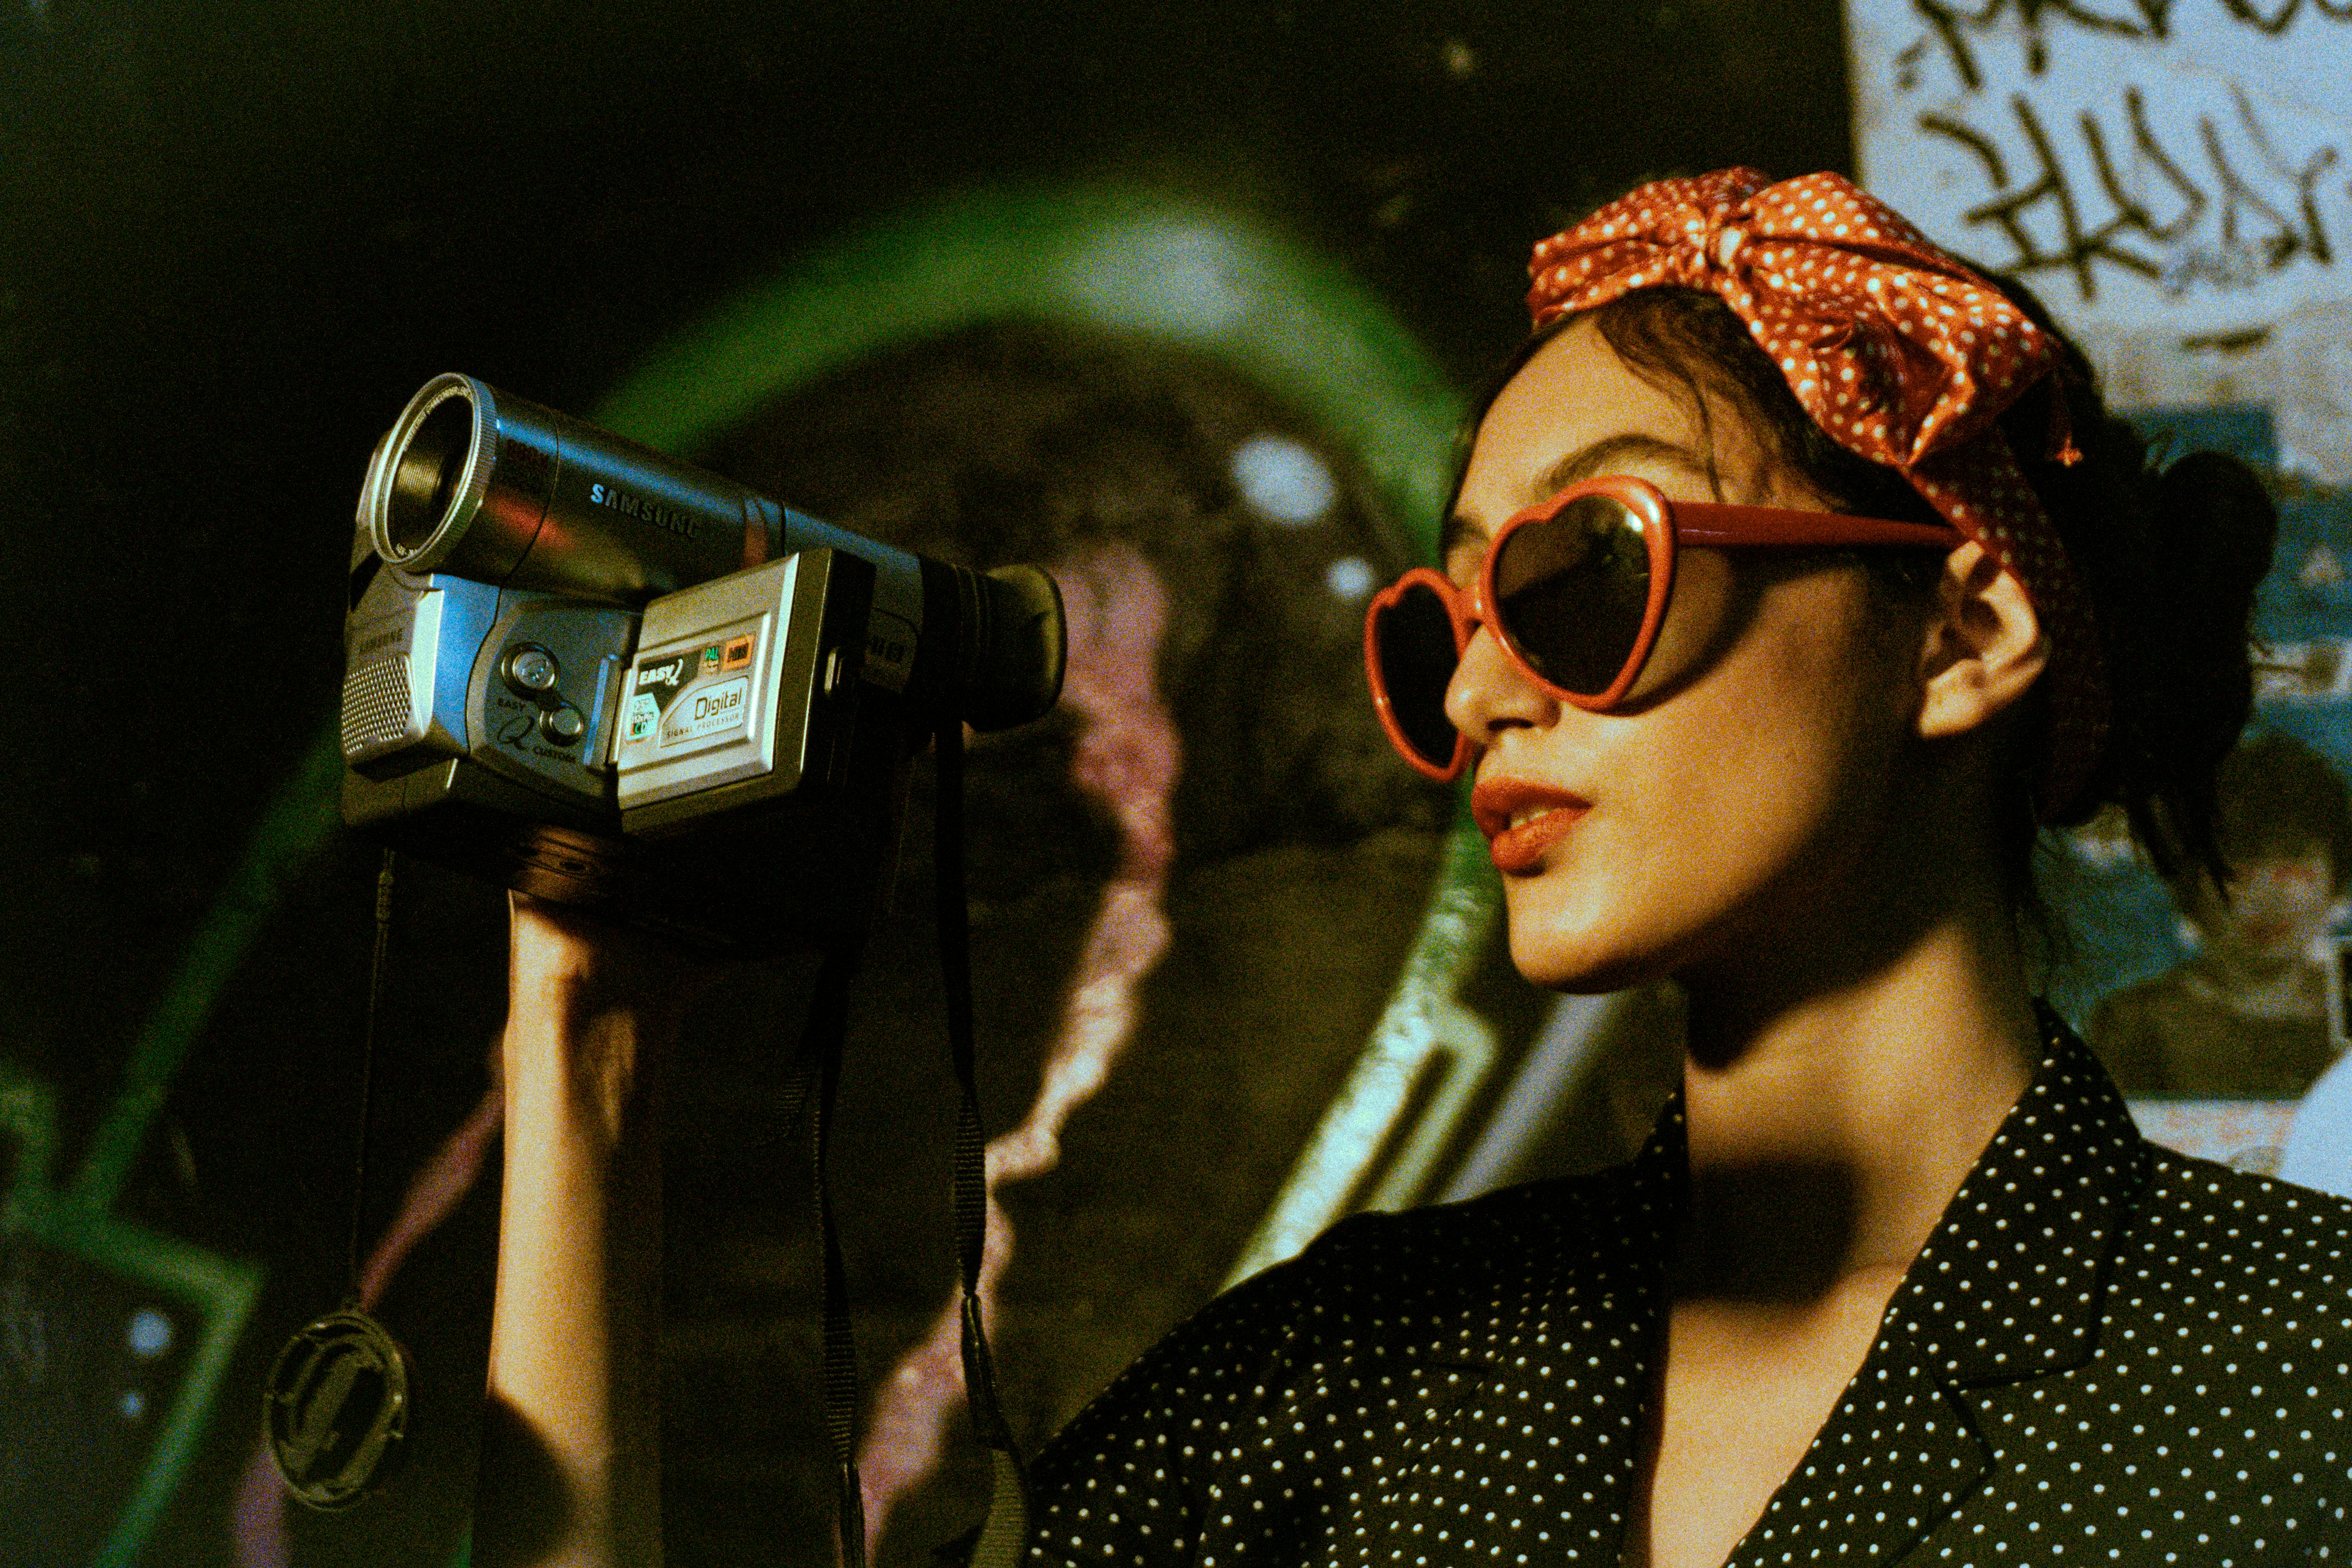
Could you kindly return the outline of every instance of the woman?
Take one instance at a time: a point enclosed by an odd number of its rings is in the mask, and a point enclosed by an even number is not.
[[[1360,1563],[2201,1561],[2347,1552],[2346,1210],[2322,1199],[2170,1156],[2142,1142],[2084,1047],[2032,1003],[2020,928],[2033,829],[2120,800],[2167,863],[2211,862],[2211,774],[2246,715],[2245,617],[2270,547],[2268,506],[2244,470],[2203,459],[2147,478],[2137,442],[2097,406],[2082,363],[2025,310],[1834,175],[1774,184],[1737,170],[1643,187],[1537,249],[1534,339],[1478,421],[1448,534],[1447,575],[1391,589],[1369,640],[1393,738],[1428,773],[1475,766],[1475,810],[1505,879],[1514,962],[1538,984],[1586,992],[1672,974],[1690,1002],[1685,1092],[1631,1166],[1440,1210],[1361,1217],[1213,1303],[1128,1372],[1036,1463],[1032,1562]],[[628,1063],[652,1036],[609,952],[521,910],[509,1083],[534,1077],[509,1148],[560,1179],[509,1184],[492,1391],[569,1482],[582,1562],[651,1562],[609,1393],[628,1352],[605,1329],[597,1236],[631,1148]],[[1416,678],[1410,632],[1435,608],[1442,681]],[[485,1531],[522,1512],[492,1465]]]

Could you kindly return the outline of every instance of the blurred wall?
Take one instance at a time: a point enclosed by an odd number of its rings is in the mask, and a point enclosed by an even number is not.
[[[319,810],[340,671],[339,595],[357,477],[377,434],[425,376],[455,367],[554,406],[587,410],[732,301],[927,203],[980,191],[1118,181],[1234,216],[1344,272],[1463,395],[1516,340],[1527,243],[1639,176],[1745,161],[1784,172],[1850,165],[1840,19],[1830,4],[1203,5],[1060,14],[1013,5],[711,8],[667,5],[166,5],[30,0],[0,17],[0,574],[17,601],[0,626],[20,695],[0,764],[0,1152],[13,1194],[0,1269],[3,1516],[26,1561],[83,1563],[110,1541],[169,1563],[446,1563],[463,1515],[495,1210],[495,1152],[468,1142],[504,998],[498,895],[425,867],[404,878],[362,1231],[373,1249],[440,1170],[452,1206],[404,1262],[381,1310],[418,1352],[412,1466],[391,1495],[345,1517],[279,1516],[247,1487],[261,1374],[286,1332],[342,1295],[373,856]],[[1221,759],[1201,718],[1245,702],[1251,663],[1214,610],[1179,608],[1152,666],[1197,765],[1177,785],[1170,952],[1145,977],[1138,1061],[1172,1059],[1104,1101],[1099,1190],[1042,1187],[1030,1200],[1031,1260],[1176,1252],[1149,1300],[1087,1287],[1089,1262],[1008,1281],[1013,1354],[1069,1358],[1023,1396],[1035,1431],[1215,1282],[1251,1205],[1286,1164],[1381,1007],[1433,880],[1444,805],[1342,788],[1278,821],[1248,750]],[[804,1453],[815,1429],[792,1345],[806,1278],[782,1129],[761,1131],[763,1031],[798,1005],[785,964],[700,1025],[709,1074],[681,1098],[672,1296],[702,1398],[677,1410],[679,1562],[807,1561]],[[966,441],[955,458],[905,452],[887,392],[935,384],[904,356],[798,388],[704,454],[855,522],[925,538],[919,476],[987,469],[986,432],[1027,430],[1016,407],[1122,384],[1088,430],[1155,408],[1129,476],[1269,429],[1328,456],[1351,557],[1392,566],[1428,521],[1399,515],[1344,439],[1249,375],[1106,342],[982,331],[936,352],[964,377],[921,415]],[[1036,992],[1006,1026],[991,1122],[1017,1124],[1033,1096],[1037,1020],[1118,858],[1114,825],[1079,801],[1059,862],[995,864],[999,895],[1034,900],[1046,932],[988,972]],[[1207,572],[1328,573],[1339,549],[1245,521],[1221,456],[1177,511],[1223,520],[1197,549],[1139,521],[1084,535],[1133,548],[1176,596],[1214,601]],[[858,1242],[878,1316],[868,1373],[916,1337],[942,1284],[931,1212]],[[1536,1048],[1542,1008],[1483,959],[1467,992],[1509,1055]],[[898,1159],[889,1058],[871,1055],[853,1158]],[[1073,728],[1063,722],[989,765],[1066,798]],[[1264,1071],[1307,1026],[1276,1007],[1202,1013],[1199,995],[1311,992],[1323,1046]],[[1266,1136],[1235,1148],[1212,1099],[1150,1096],[1185,1075],[1253,1100]],[[1309,692],[1332,637],[1310,598],[1285,637]],[[877,981],[920,1017],[928,986],[914,949]],[[1562,1159],[1602,1149],[1625,1116],[1589,1107]],[[962,1520],[950,1497],[893,1545]],[[1169,1232],[1214,1188],[1218,1218]],[[1285,697],[1253,709],[1282,738]]]

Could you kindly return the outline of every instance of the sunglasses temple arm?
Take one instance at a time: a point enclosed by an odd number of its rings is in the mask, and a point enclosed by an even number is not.
[[[1964,541],[1965,535],[1948,524],[1928,524],[1856,517],[1837,513],[1683,503],[1675,508],[1675,537],[1679,545],[1720,548],[1785,546],[1801,547],[1876,545],[1951,549]]]

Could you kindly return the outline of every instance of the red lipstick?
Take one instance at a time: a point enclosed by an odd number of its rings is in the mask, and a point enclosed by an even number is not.
[[[1473,817],[1488,840],[1491,858],[1497,869],[1509,876],[1537,871],[1549,848],[1572,829],[1591,807],[1591,803],[1572,792],[1511,779],[1481,780],[1473,790]],[[1542,814],[1512,826],[1514,817],[1539,810]]]

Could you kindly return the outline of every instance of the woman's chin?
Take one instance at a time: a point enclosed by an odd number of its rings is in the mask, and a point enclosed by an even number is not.
[[[1511,901],[1509,921],[1510,952],[1515,966],[1528,982],[1546,989],[1570,994],[1590,994],[1622,990],[1664,977],[1669,972],[1656,947],[1626,942],[1622,932],[1564,929],[1557,922],[1522,916],[1517,900]]]

